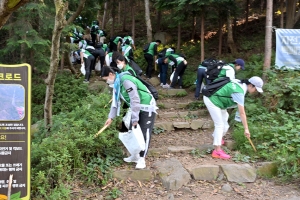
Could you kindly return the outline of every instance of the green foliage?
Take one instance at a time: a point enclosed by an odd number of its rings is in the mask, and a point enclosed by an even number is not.
[[[176,94],[177,97],[182,97],[187,95],[187,93],[184,89],[183,91],[178,91]]]
[[[205,108],[205,105],[203,101],[195,101],[190,103],[189,103],[187,107],[189,110],[198,110],[202,108]]]
[[[205,156],[206,152],[202,152],[198,149],[196,148],[189,153],[194,157],[198,157],[198,158],[202,157],[203,158],[207,156]]]
[[[82,105],[82,100],[88,95],[89,91],[86,84],[82,84],[82,79],[76,79],[74,74],[72,75],[68,72],[64,72],[57,74],[54,91],[53,104],[53,109],[52,111],[54,115],[63,112],[67,112],[71,111],[76,107]],[[45,99],[46,86],[43,79],[40,77],[33,76],[33,80],[32,95],[34,97],[32,100],[32,124],[39,120],[43,119],[44,110],[44,106],[43,106]]]
[[[109,190],[109,198],[107,199],[113,198],[111,199],[115,199],[119,197],[122,193],[118,188],[114,187],[110,192]]]
[[[70,188],[68,188],[69,183],[77,179],[91,184],[98,185],[106,184],[111,177],[110,172],[113,166],[121,164],[122,150],[119,148],[121,144],[117,136],[116,123],[119,123],[121,119],[117,118],[112,125],[96,138],[93,137],[104,124],[108,112],[108,108],[104,108],[111,96],[107,94],[103,93],[99,96],[89,95],[81,98],[82,106],[77,106],[68,112],[53,116],[53,124],[51,133],[39,126],[39,131],[35,133],[32,143],[31,159],[32,171],[32,196],[38,198],[57,199],[70,199]]]
[[[162,128],[158,127],[154,127],[153,129],[153,133],[157,135],[164,132],[165,130]]]
[[[241,123],[236,123],[233,135],[236,142],[236,146],[241,152],[251,156],[251,159],[259,159],[275,161],[279,163],[279,176],[280,176],[286,179],[291,178],[300,178],[300,172],[299,166],[300,160],[300,131],[299,119],[300,115],[299,102],[298,103],[300,89],[299,84],[299,72],[295,71],[281,71],[271,70],[267,72],[268,81],[264,86],[264,91],[263,95],[256,96],[253,98],[247,98],[246,107],[247,118],[252,140],[257,150],[257,154],[253,151],[251,146],[243,134],[244,130]]]

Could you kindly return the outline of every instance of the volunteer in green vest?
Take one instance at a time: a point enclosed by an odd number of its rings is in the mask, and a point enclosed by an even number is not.
[[[235,79],[235,71],[241,70],[239,69],[245,70],[245,63],[243,59],[236,59],[234,62],[224,65],[221,70],[218,76],[218,78],[224,77],[228,77],[232,80],[233,79]]]
[[[128,63],[125,57],[126,56],[121,55],[117,55],[117,57],[115,59],[116,65],[117,63],[117,68],[123,72],[128,71],[131,75],[136,76],[137,76],[134,70]]]
[[[110,47],[109,45],[110,52],[116,51],[120,51],[120,47],[123,42],[123,41],[122,37],[118,36],[117,36],[113,38],[111,38],[110,43]]]
[[[85,81],[84,79],[83,83],[89,83],[89,81],[93,67],[94,61],[95,61],[95,57],[88,51],[84,49],[80,49],[80,57],[82,65],[84,62],[86,74],[85,75]]]
[[[257,91],[258,92],[262,93],[263,81],[260,77],[255,76],[247,80],[243,80],[241,81],[236,79],[232,80],[221,88],[214,94],[210,97],[203,96],[203,100],[208,110],[213,121],[214,121],[213,144],[216,147],[212,153],[212,157],[216,158],[225,159],[229,159],[230,155],[226,154],[221,148],[222,139],[224,135],[225,135],[229,128],[228,119],[229,115],[227,111],[228,108],[232,108],[237,106],[239,111],[242,123],[244,127],[244,133],[246,137],[250,137],[250,132],[248,127],[246,114],[244,109],[245,95],[247,91],[251,94]]]
[[[149,43],[149,46],[146,52],[144,52],[144,57],[147,63],[146,74],[147,78],[151,79],[150,78],[152,77],[153,67],[154,60],[156,60],[157,50],[157,46],[161,44],[161,41],[159,40],[157,40],[154,42]]]
[[[145,157],[148,151],[150,141],[155,119],[157,106],[156,107],[156,102],[152,95],[148,91],[147,87],[140,81],[135,77],[126,72],[118,74],[110,67],[104,66],[102,70],[103,70],[103,78],[109,85],[114,84],[113,93],[113,99],[107,121],[106,120],[105,125],[110,125],[115,117],[120,115],[120,111],[121,105],[120,101],[121,99],[130,107],[132,111],[131,118],[131,122],[132,128],[139,124],[143,133],[144,138],[146,146],[145,150],[136,155],[132,155],[129,157],[124,159],[125,162],[133,162],[137,163],[135,169],[144,169],[146,166]]]
[[[122,46],[122,55],[124,55],[126,57],[130,60],[134,60],[133,50],[128,39],[124,42],[126,43]]]

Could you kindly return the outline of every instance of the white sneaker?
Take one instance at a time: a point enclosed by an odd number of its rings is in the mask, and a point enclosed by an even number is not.
[[[145,157],[140,157],[135,168],[138,169],[142,169],[146,168]]]
[[[166,84],[162,86],[162,87],[166,89],[170,88],[170,85]]]
[[[138,162],[140,158],[139,154],[135,155],[131,155],[130,157],[124,158],[122,159],[126,162],[133,162],[138,163]]]
[[[158,78],[160,78],[160,74],[158,74]]]
[[[163,86],[163,83],[161,83],[160,86]]]

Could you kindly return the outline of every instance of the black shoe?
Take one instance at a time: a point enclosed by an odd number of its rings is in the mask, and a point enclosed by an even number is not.
[[[195,100],[199,100],[199,97],[195,97]]]

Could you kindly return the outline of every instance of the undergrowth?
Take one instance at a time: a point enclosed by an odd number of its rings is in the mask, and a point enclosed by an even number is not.
[[[252,140],[256,147],[258,153],[255,153],[247,140],[244,136],[243,132],[244,130],[241,123],[234,123],[235,128],[234,129],[233,136],[236,142],[236,148],[245,154],[250,155],[252,159],[273,161],[279,164],[278,175],[284,180],[296,179],[300,177],[300,126],[299,122],[300,114],[299,102],[298,100],[300,96],[300,79],[298,78],[300,74],[298,71],[279,71],[272,69],[267,72],[266,74],[268,81],[263,87],[264,93],[251,98],[247,98],[245,107]]]
[[[105,185],[110,180],[113,167],[121,163],[122,152],[120,148],[121,144],[117,135],[116,124],[120,122],[120,119],[114,120],[113,124],[96,138],[94,136],[103,125],[106,119],[109,108],[103,108],[112,96],[105,93],[98,95],[88,95],[80,99],[81,102],[70,111],[61,113],[53,116],[53,125],[50,132],[44,129],[42,125],[39,127],[39,131],[34,134],[32,139],[31,162],[32,169],[31,170],[31,196],[37,199],[71,199],[70,192],[73,187],[79,187],[81,183],[86,187],[91,184],[92,187]]]

